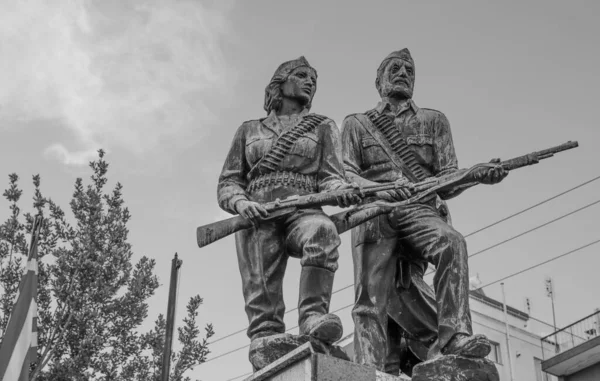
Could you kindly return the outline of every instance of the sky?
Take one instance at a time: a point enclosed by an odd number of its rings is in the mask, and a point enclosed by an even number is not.
[[[144,255],[155,258],[162,286],[150,301],[148,328],[159,313],[166,313],[170,262],[176,251],[183,260],[177,314],[182,319],[188,298],[199,293],[204,299],[199,318],[201,323],[213,322],[217,339],[247,326],[233,236],[199,250],[195,240],[195,227],[229,216],[217,206],[216,183],[235,129],[244,121],[263,117],[263,90],[279,63],[304,55],[318,73],[318,88],[311,111],[331,117],[339,126],[346,115],[374,108],[379,98],[374,85],[377,66],[388,53],[408,46],[417,66],[414,100],[418,106],[442,111],[449,119],[461,168],[498,157],[505,159],[577,139],[580,147],[510,174],[500,185],[475,187],[449,202],[455,228],[465,235],[479,228],[600,175],[596,107],[600,85],[598,39],[600,3],[593,1],[426,1],[284,1],[122,0],[80,1],[70,0],[15,2],[5,0],[0,3],[0,174],[19,173],[26,198],[32,197],[31,175],[41,174],[43,193],[67,209],[75,179],[91,175],[87,164],[101,147],[107,151],[110,186],[121,181],[125,200],[131,212],[130,237],[136,259]],[[599,308],[600,243],[504,281],[507,304],[524,310],[524,298],[531,298],[531,316],[552,322],[551,302],[545,295],[544,278],[553,277],[556,294],[556,316],[558,327],[570,324]],[[600,206],[596,205],[472,258],[469,271],[486,284],[599,239]],[[599,180],[467,239],[471,254],[597,200],[600,190]],[[224,381],[250,371],[246,349],[196,367],[189,376],[206,381]],[[344,234],[334,290],[352,284],[353,271],[348,234]],[[290,259],[284,282],[285,303],[291,309],[297,304],[300,262]],[[212,357],[250,343],[243,332],[211,345]],[[353,303],[351,288],[333,295],[332,310]],[[349,307],[339,312],[346,334],[353,330]],[[502,300],[499,283],[484,289],[489,296]],[[297,313],[285,315],[289,327],[297,325]],[[0,209],[9,212],[3,199]]]

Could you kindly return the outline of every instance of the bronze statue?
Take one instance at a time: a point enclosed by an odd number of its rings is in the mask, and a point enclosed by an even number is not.
[[[355,361],[397,375],[401,369],[409,374],[414,363],[446,355],[483,358],[490,352],[490,343],[483,335],[473,335],[469,305],[467,249],[464,237],[451,226],[449,212],[444,200],[456,196],[462,191],[460,186],[430,195],[424,200],[392,209],[390,213],[378,216],[352,230],[352,248],[355,271],[355,305],[353,309]],[[372,110],[346,117],[342,126],[342,139],[344,167],[348,180],[364,186],[406,179],[414,184],[459,171],[448,119],[441,112],[417,107],[412,99],[415,77],[415,66],[408,48],[387,55],[377,70],[376,86],[382,101]],[[500,182],[508,173],[495,158],[491,165],[478,168],[472,176],[482,183],[491,184]],[[409,188],[378,193],[377,198],[392,202],[404,200],[412,196]],[[429,263],[437,268],[433,283],[435,292],[423,281],[423,275]]]
[[[223,167],[218,186],[218,202],[223,209],[253,222],[255,227],[235,232],[236,246],[249,325],[247,333],[251,341],[249,358],[256,371],[303,343],[296,337],[285,333],[282,282],[289,256],[299,258],[302,266],[298,307],[300,335],[328,346],[342,337],[342,325],[338,316],[328,313],[335,271],[337,270],[339,238],[336,228],[319,206],[299,208],[288,214],[272,214],[262,205],[279,199],[351,187],[344,178],[339,131],[334,122],[325,116],[309,113],[317,85],[317,74],[304,57],[280,64],[266,89],[264,107],[268,117],[244,122],[237,131]],[[349,193],[336,198],[338,206],[348,206],[360,201],[360,196]]]

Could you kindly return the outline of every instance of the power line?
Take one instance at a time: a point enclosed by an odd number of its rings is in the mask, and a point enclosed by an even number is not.
[[[543,224],[521,233],[505,240],[469,255],[469,257],[473,257],[487,251],[506,243],[553,223],[592,206],[596,204],[600,203],[600,200],[598,200],[566,214],[560,216]],[[577,186],[542,201],[519,212],[515,213],[496,222],[479,229],[466,235],[465,238],[466,238],[480,232],[525,212],[572,191],[590,183],[600,178],[600,176],[598,176]],[[226,339],[246,331],[247,327],[246,327],[208,343],[212,344]],[[332,295],[347,289],[354,285],[350,284],[333,291]],[[297,310],[297,307],[284,312],[288,314]],[[435,272],[435,269],[424,274],[425,277]]]
[[[529,315],[528,314],[529,318],[530,319],[536,321],[545,325],[549,327],[550,327],[554,328],[553,324],[551,324],[549,323],[536,318]]]
[[[239,330],[231,333],[227,335],[214,340],[210,342],[207,343],[209,344],[213,344],[220,341],[224,340],[230,337],[234,336],[247,330],[247,327],[244,328]],[[286,314],[295,310],[297,310],[297,307],[296,309],[287,311],[284,313]]]
[[[600,239],[592,242],[563,254],[560,255],[522,270],[518,272],[492,282],[480,287],[480,289],[503,281],[510,278],[541,266],[548,263],[566,256],[576,252],[600,242]]]
[[[206,360],[203,364],[205,364],[212,361],[228,355],[243,349],[248,347],[251,345],[249,344],[242,346],[224,353],[214,357]]]
[[[469,258],[473,257],[506,243],[544,227],[562,219],[579,212],[592,206],[600,203],[600,199],[575,210],[568,213],[562,215],[556,218],[537,226],[533,228],[518,234],[507,239],[485,248],[479,251],[469,255]],[[424,276],[430,275],[436,271],[434,270],[427,272]]]
[[[534,265],[502,278],[479,287],[481,289],[503,281],[531,270],[574,253],[596,244],[600,242],[600,239],[599,239],[577,248]],[[203,363],[206,363],[212,361],[245,348],[251,346],[248,344],[207,360]],[[331,313],[335,313],[348,308],[352,307],[355,303],[352,303],[331,312]],[[297,328],[298,326],[290,327],[286,332],[293,329]]]
[[[248,373],[232,378],[231,378],[225,381],[232,381],[236,380],[245,376],[248,376],[252,374],[252,372],[248,372]]]
[[[546,199],[527,208],[506,217],[491,224],[470,233],[465,236],[465,238],[480,232],[501,223],[519,215],[546,203],[573,191],[599,179],[600,179],[600,176],[597,176],[576,186],[571,188],[556,195]]]
[[[492,327],[490,326],[477,321],[473,321],[473,324],[476,324],[487,328],[493,331],[506,335],[506,332]],[[529,341],[512,334],[511,333],[510,337],[521,341],[528,344],[536,347],[536,348],[540,346],[540,344],[538,343],[533,343]],[[554,350],[554,349],[555,348],[551,349]],[[544,347],[543,350],[545,349]],[[238,376],[241,377],[243,376]]]

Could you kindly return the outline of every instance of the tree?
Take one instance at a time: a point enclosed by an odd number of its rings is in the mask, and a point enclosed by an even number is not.
[[[159,316],[152,331],[142,334],[138,330],[148,315],[148,300],[160,285],[154,272],[155,260],[144,256],[134,266],[131,261],[133,254],[128,239],[127,224],[131,217],[122,197],[122,185],[118,182],[112,191],[106,192],[108,164],[104,159],[104,151],[98,150],[99,158],[89,164],[92,170],[91,183],[85,186],[81,177],[76,180],[70,205],[74,223],[70,223],[62,209],[50,199],[43,196],[40,189],[40,175],[33,176],[34,193],[33,210],[44,217],[39,243],[38,282],[38,362],[32,365],[32,377],[38,380],[159,380],[165,328],[164,316]],[[22,213],[19,204],[22,192],[18,185],[19,176],[11,173],[4,197],[10,202],[10,215],[0,228],[0,333],[5,329],[28,250],[26,235],[31,233],[33,218],[32,213]],[[203,299],[196,295],[189,301],[183,327],[178,328],[181,349],[172,356],[172,380],[182,380],[186,371],[205,361],[209,352],[207,340],[214,334],[211,323],[206,326],[204,338],[200,339],[200,332],[196,320]]]

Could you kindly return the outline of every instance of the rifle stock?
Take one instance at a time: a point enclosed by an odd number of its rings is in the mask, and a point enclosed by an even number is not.
[[[291,213],[300,207],[309,207],[329,205],[333,206],[337,205],[337,198],[348,193],[372,195],[379,191],[393,189],[399,185],[392,183],[387,184],[379,184],[363,188],[340,189],[327,192],[297,196],[291,196],[282,200],[276,200],[263,205],[269,214],[267,218],[263,218],[262,221],[267,221]],[[208,224],[198,227],[196,232],[198,246],[201,248],[240,230],[251,228],[253,224],[239,215],[228,219]]]
[[[238,215],[227,219],[204,225],[197,228],[197,245],[201,248],[238,231],[253,227],[252,222]],[[266,221],[294,212],[297,208],[291,207],[269,213],[269,216],[262,221]]]

